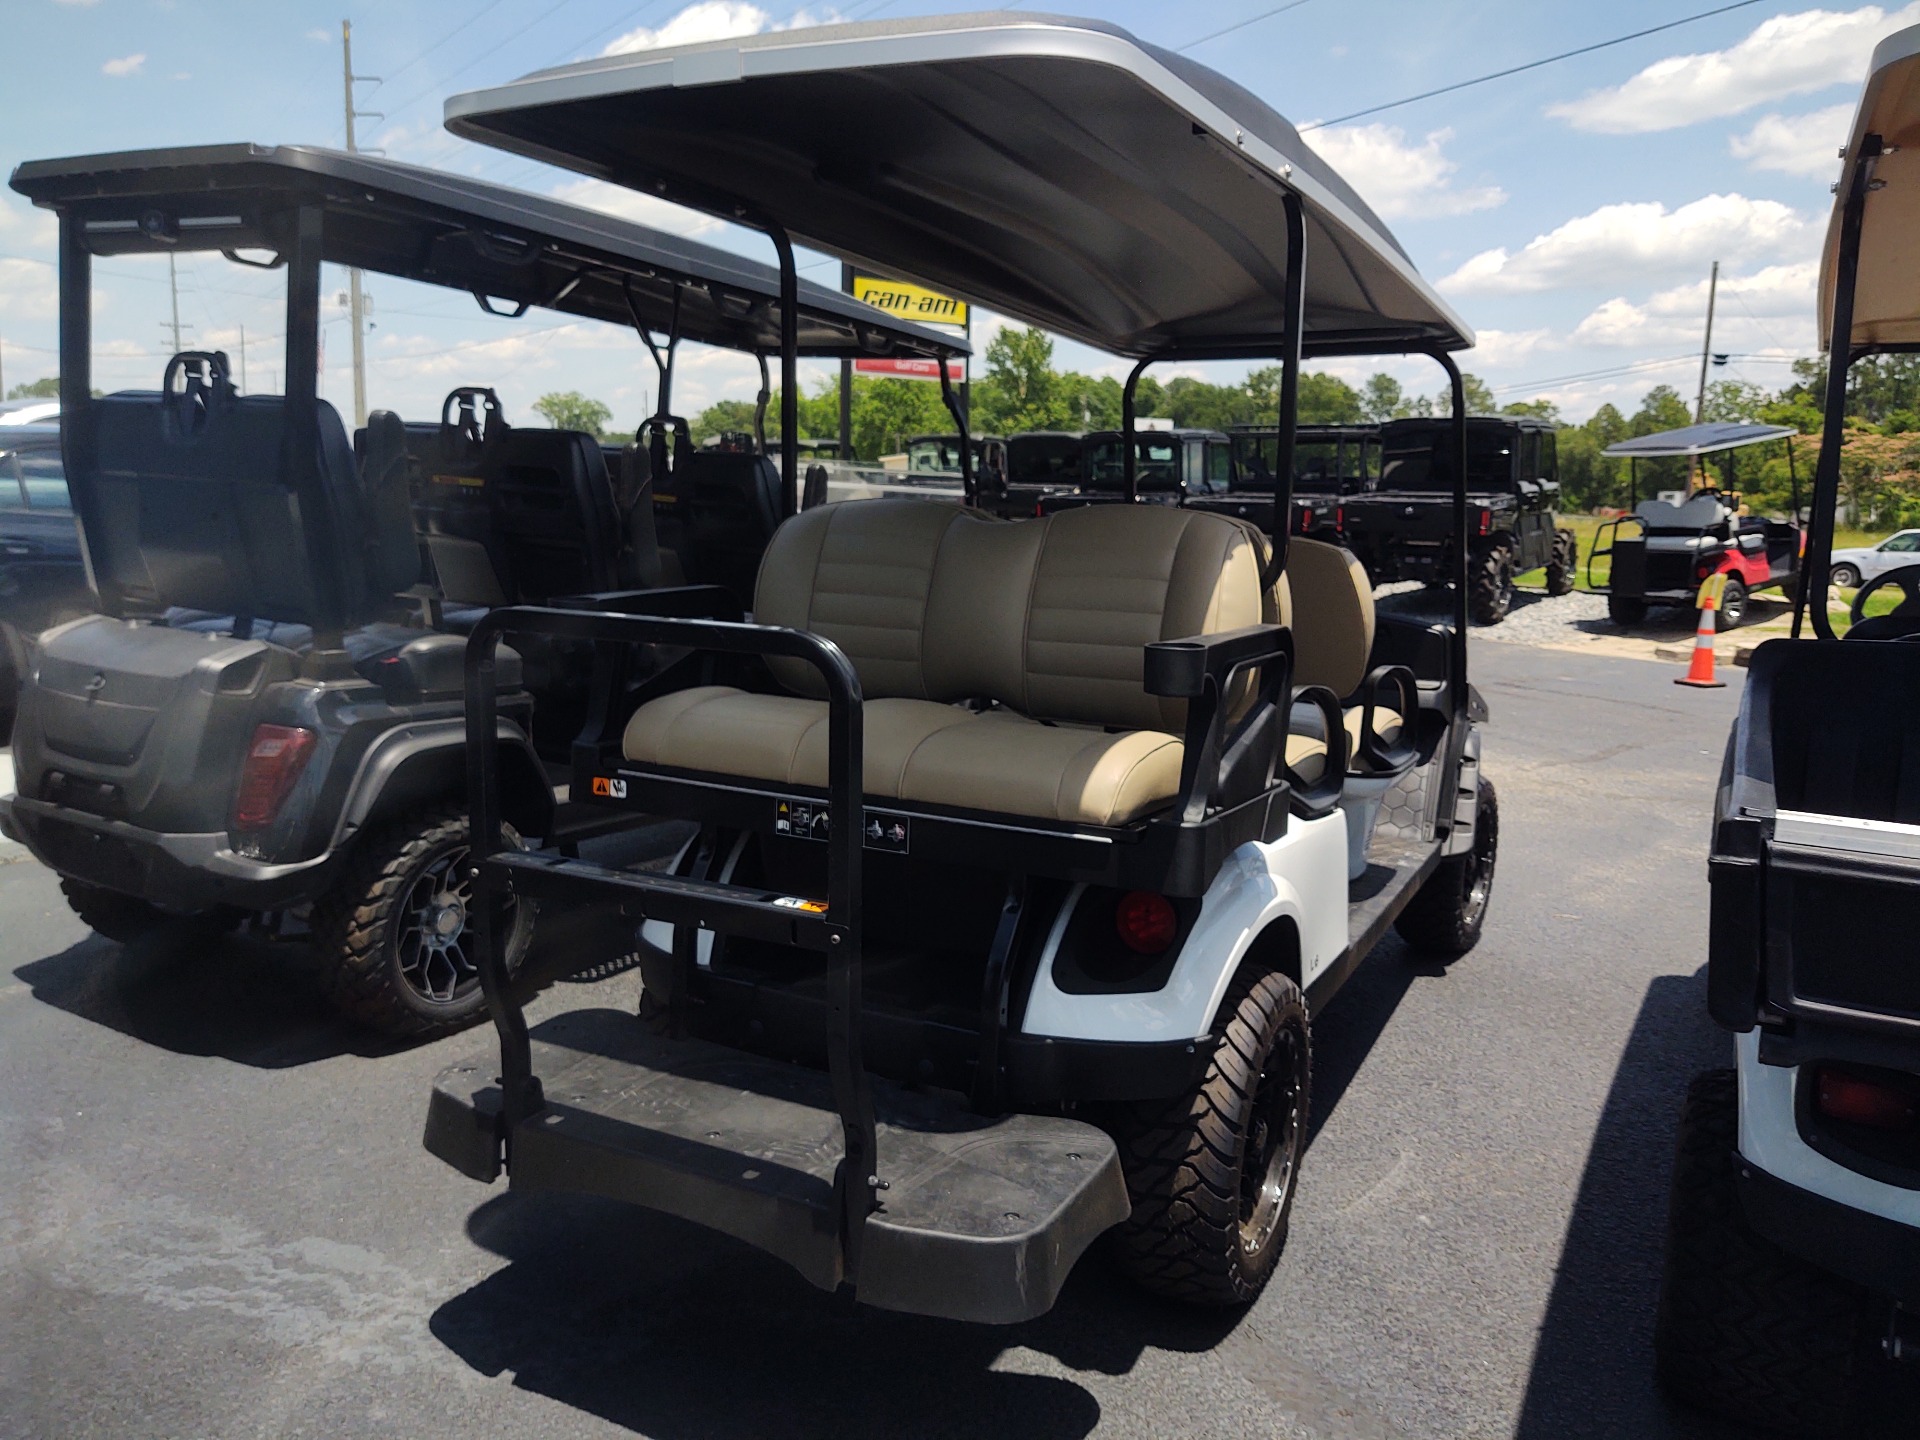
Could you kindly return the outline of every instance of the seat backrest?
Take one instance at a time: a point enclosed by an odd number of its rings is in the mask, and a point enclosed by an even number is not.
[[[1362,564],[1345,548],[1297,537],[1289,544],[1286,573],[1295,651],[1294,682],[1299,685],[1322,685],[1343,699],[1353,694],[1364,680],[1372,650],[1376,621],[1371,584]]]
[[[157,392],[124,392],[100,398],[89,408],[94,427],[92,490],[97,501],[102,533],[88,535],[95,570],[136,603],[307,624],[317,619],[321,595],[337,583],[349,624],[370,611],[376,577],[368,575],[368,537],[374,533],[358,467],[336,411],[319,402],[317,467],[329,514],[306,517],[295,493],[281,479],[279,459],[286,434],[286,401],[278,396],[240,396],[218,392],[190,423],[182,425],[179,408]],[[343,573],[324,581],[315,574],[303,524],[331,524],[331,548]]]
[[[1165,507],[1087,507],[1033,520],[1006,522],[940,502],[900,498],[831,505],[804,512],[779,530],[761,568],[755,603],[756,620],[813,631],[835,641],[855,664],[865,695],[951,701],[989,698],[1035,718],[1178,731],[1185,722],[1185,703],[1147,694],[1143,682],[1145,645],[1257,624],[1273,616],[1273,596],[1261,594],[1259,548],[1245,527],[1224,517]],[[822,693],[815,672],[793,662],[774,662],[780,682],[802,694]]]
[[[422,578],[419,546],[414,527],[410,493],[412,469],[405,426],[394,412],[380,410],[370,413],[363,437],[359,465],[366,533],[366,566],[369,600],[388,598],[415,585]]]
[[[779,471],[766,456],[747,452],[682,449],[676,435],[676,456],[672,478],[680,524],[679,543],[683,565],[690,583],[723,585],[733,590],[743,605],[752,599],[759,566],[783,513],[782,486]]]

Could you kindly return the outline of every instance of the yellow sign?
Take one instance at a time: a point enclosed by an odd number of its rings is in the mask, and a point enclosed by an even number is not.
[[[903,319],[934,324],[965,326],[968,321],[968,306],[966,302],[911,283],[856,275],[853,282],[853,292],[856,298]]]
[[[1722,603],[1727,577],[1725,571],[1715,573],[1704,580],[1699,590],[1696,607],[1703,610],[1718,610]]]

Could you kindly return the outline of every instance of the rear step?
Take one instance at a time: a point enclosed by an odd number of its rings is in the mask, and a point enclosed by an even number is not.
[[[887,1309],[980,1323],[1017,1323],[1050,1310],[1073,1264],[1100,1233],[1128,1216],[1129,1207],[1114,1142],[1084,1122],[1025,1114],[985,1119],[952,1099],[872,1080],[881,1203],[863,1224],[854,1275],[842,1258],[834,1177],[843,1152],[841,1123],[827,1074],[704,1042],[662,1038],[622,1011],[590,1010],[559,1015],[533,1030],[533,1069],[542,1079],[546,1102],[504,1136],[494,1051],[448,1068],[435,1083],[425,1135],[426,1148],[466,1175],[489,1182],[499,1175],[503,1140],[513,1188],[599,1194],[695,1221],[773,1253],[823,1289],[851,1282],[860,1301]]]

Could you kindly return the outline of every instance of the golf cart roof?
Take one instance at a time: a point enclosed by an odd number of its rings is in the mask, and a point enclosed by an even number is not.
[[[1301,196],[1307,229],[1304,351],[1319,354],[1467,348],[1472,334],[1424,280],[1383,224],[1283,118],[1251,93],[1209,69],[1103,22],[1020,13],[992,13],[799,29],[610,57],[538,72],[506,85],[451,97],[445,115],[455,133],[710,211],[778,222],[798,239],[883,273],[908,274],[1026,322],[1128,357],[1272,355],[1284,330],[1285,191]]]
[[[533,305],[629,327],[638,318],[661,333],[669,330],[678,296],[679,333],[686,340],[760,353],[779,351],[778,274],[770,266],[597,211],[502,186],[379,158],[312,147],[235,144],[150,150],[22,163],[12,174],[12,187],[43,206],[77,216],[90,252],[101,255],[195,249],[283,251],[287,218],[297,204],[319,205],[325,212],[323,248],[326,261],[462,290],[504,315]],[[840,292],[801,282],[798,349],[817,356],[965,354],[969,347],[958,337],[907,324]]]
[[[1920,219],[1920,44],[1920,25],[1895,32],[1876,46],[1851,128],[1822,257],[1819,315],[1822,348],[1832,348],[1833,301],[1844,213],[1854,178],[1867,167],[1876,188],[1865,199],[1850,341],[1851,347],[1920,348],[1920,270],[1912,264],[1911,237]],[[1887,153],[1875,153],[1874,136]]]
[[[1719,452],[1793,436],[1799,433],[1794,427],[1751,423],[1714,422],[1684,427],[1618,442],[1602,451],[1604,456],[1620,458],[1690,457]]]

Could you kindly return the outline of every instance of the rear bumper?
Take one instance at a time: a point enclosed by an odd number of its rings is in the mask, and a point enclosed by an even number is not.
[[[300,862],[274,863],[251,859],[232,851],[227,832],[195,833],[158,832],[44,802],[13,796],[0,798],[0,832],[25,845],[38,860],[65,877],[137,897],[168,909],[189,911],[228,906],[259,912],[308,902],[323,891],[334,862],[333,852]]]
[[[1743,1209],[1752,1228],[1785,1250],[1874,1293],[1888,1295],[1909,1305],[1920,1304],[1920,1230],[1883,1216],[1849,1206],[1781,1180],[1741,1157],[1737,1183]]]

